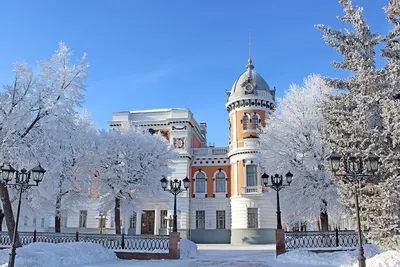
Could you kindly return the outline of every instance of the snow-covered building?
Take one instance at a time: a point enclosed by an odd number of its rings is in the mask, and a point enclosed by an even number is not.
[[[275,90],[270,88],[266,81],[255,70],[250,58],[245,69],[234,82],[231,91],[227,92],[227,102],[225,106],[229,116],[229,125],[230,136],[229,145],[225,147],[216,147],[207,145],[207,122],[197,122],[189,108],[178,108],[115,112],[108,124],[113,129],[129,124],[163,135],[179,154],[179,158],[175,163],[173,172],[169,179],[183,179],[187,176],[191,182],[189,190],[178,195],[177,205],[178,215],[178,230],[182,236],[201,243],[230,243],[234,244],[249,243],[270,243],[275,241],[276,217],[275,193],[266,191],[262,184],[261,177],[262,173],[261,156],[258,143],[258,128],[265,123],[265,118],[272,113],[275,106]],[[163,192],[163,196],[156,200],[143,203],[140,211],[122,218],[122,228],[126,234],[149,235],[163,235],[172,230],[173,195],[168,192]],[[94,232],[114,233],[114,219],[111,213],[106,214],[106,220],[101,217],[94,201],[87,209],[78,211],[73,214],[63,214],[61,221],[62,232]],[[29,219],[24,217],[20,226],[21,231],[30,231],[36,228],[40,231],[54,231],[54,218]]]
[[[207,146],[207,124],[203,122],[198,123],[189,108],[178,108],[120,112],[114,112],[113,117],[109,124],[111,128],[117,128],[127,123],[161,133],[179,153],[179,160],[176,161],[175,170],[169,178],[183,179],[187,176],[191,181],[191,189],[178,195],[177,207],[178,211],[178,230],[185,236],[196,242],[217,243],[262,243],[273,242],[275,238],[276,219],[274,194],[266,192],[263,188],[261,178],[261,165],[257,134],[258,128],[264,124],[266,117],[273,111],[275,104],[275,90],[271,90],[266,81],[255,70],[250,58],[246,70],[235,80],[231,91],[227,93],[226,109],[229,115],[230,131],[229,145],[225,147],[219,147]],[[173,211],[173,196],[165,191],[165,199],[147,203],[143,206],[140,216],[134,215],[130,218],[125,218],[126,232],[141,234],[166,234],[168,230],[168,218],[172,217]]]

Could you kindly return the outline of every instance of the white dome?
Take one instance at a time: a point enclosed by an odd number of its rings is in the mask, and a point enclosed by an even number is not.
[[[231,91],[227,93],[230,99],[241,97],[245,95],[265,95],[266,91],[273,97],[274,97],[275,90],[272,91],[266,81],[262,78],[260,74],[255,71],[250,58],[246,67],[248,69],[245,71],[238,77],[233,85]]]

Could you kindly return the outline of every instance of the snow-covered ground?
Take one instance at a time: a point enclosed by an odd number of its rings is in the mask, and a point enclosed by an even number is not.
[[[181,260],[153,260],[149,261],[141,260],[120,260],[116,258],[113,251],[103,248],[100,244],[84,243],[65,243],[61,244],[33,243],[17,250],[17,254],[16,267],[115,267],[129,267],[133,266],[142,267],[152,267],[156,266],[169,267],[194,267],[199,266],[248,267],[308,267],[312,266],[327,267],[357,267],[357,251],[349,251],[329,253],[315,253],[304,250],[299,250],[288,252],[275,259],[275,245],[245,245],[241,246],[229,245],[195,245],[193,242],[183,239],[181,243]],[[365,249],[365,254],[367,258],[367,267],[400,267],[400,251],[392,251],[382,252],[378,247],[371,245],[367,245]],[[0,267],[6,267],[8,259],[8,250],[2,250],[0,253]]]

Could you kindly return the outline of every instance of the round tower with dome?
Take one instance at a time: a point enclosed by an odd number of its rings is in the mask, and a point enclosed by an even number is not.
[[[231,212],[232,216],[231,231],[231,244],[251,243],[250,244],[274,242],[275,238],[275,218],[274,201],[270,194],[264,192],[261,179],[261,167],[262,160],[259,147],[258,132],[260,128],[265,126],[265,120],[273,111],[275,107],[275,89],[272,90],[264,79],[254,70],[254,66],[250,57],[245,71],[235,81],[231,90],[227,92],[227,99],[226,108],[229,114],[230,136],[229,149],[228,156],[230,160],[231,168]]]

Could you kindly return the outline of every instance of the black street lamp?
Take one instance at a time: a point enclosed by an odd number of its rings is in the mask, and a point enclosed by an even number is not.
[[[102,212],[101,211],[97,217],[96,215],[96,219],[100,220],[99,221],[100,230],[100,234],[102,234],[103,230],[103,224],[105,228],[106,220],[107,220],[106,215]]]
[[[361,181],[368,177],[372,176],[374,173],[378,171],[378,166],[379,156],[371,154],[365,160],[361,157],[348,156],[344,158],[344,174],[339,174],[335,173],[340,170],[340,164],[342,157],[339,153],[332,153],[329,158],[331,170],[333,171],[334,175],[342,177],[343,182],[352,184],[354,186],[355,200],[356,214],[357,220],[358,242],[358,257],[359,267],[366,267],[366,265],[362,241],[362,237],[361,228],[359,207],[358,190],[360,186]],[[366,172],[372,173],[368,175]]]
[[[21,171],[16,170],[9,164],[5,166],[4,165],[0,168],[1,172],[1,181],[6,185],[12,186],[19,191],[19,196],[16,220],[14,228],[13,238],[10,251],[9,258],[8,267],[14,267],[16,252],[16,239],[18,228],[21,204],[22,193],[33,186],[37,186],[43,180],[44,174],[47,171],[41,167],[40,164],[29,171],[25,169],[21,169]],[[15,178],[14,182],[11,181]],[[34,183],[31,183],[32,179]]]
[[[172,232],[177,232],[177,213],[176,200],[176,196],[185,190],[186,191],[187,191],[190,185],[190,181],[187,177],[181,181],[177,179],[171,180],[170,181],[170,189],[167,189],[168,184],[168,180],[164,177],[160,180],[162,187],[164,191],[168,191],[174,195],[174,207],[173,224],[173,228]],[[182,183],[183,180],[183,186],[184,188],[181,187]]]
[[[285,175],[287,182],[286,186],[283,183],[283,179],[282,175],[277,174],[269,176],[264,171],[264,174],[260,177],[264,180],[263,181],[265,187],[269,187],[276,191],[277,193],[277,229],[282,229],[281,219],[281,215],[279,197],[279,191],[283,188],[289,186],[291,186],[290,185],[292,181],[293,175],[290,171]],[[271,181],[272,185],[268,185],[268,180],[270,176]]]

